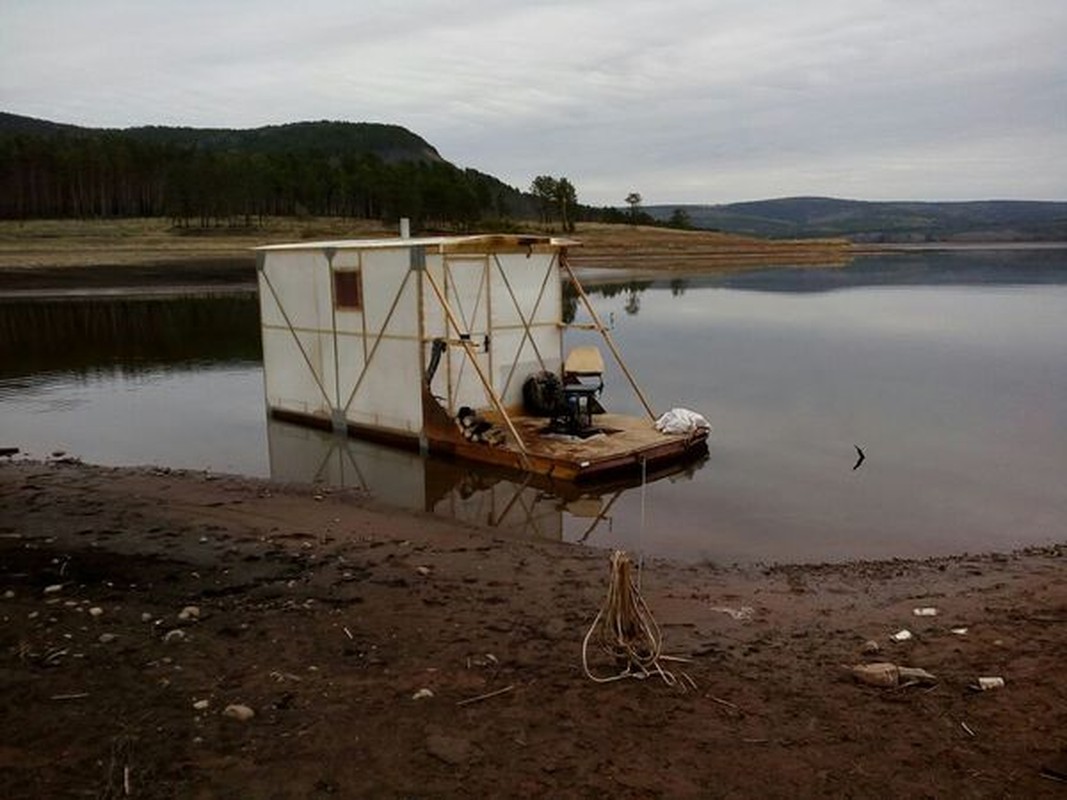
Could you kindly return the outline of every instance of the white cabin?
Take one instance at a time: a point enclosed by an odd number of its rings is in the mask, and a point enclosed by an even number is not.
[[[573,241],[547,237],[483,235],[473,236],[313,242],[257,247],[266,401],[272,414],[386,439],[405,439],[424,443],[441,410],[453,418],[461,407],[521,406],[523,379],[539,370],[558,371],[562,357],[561,284],[559,277],[559,253]],[[427,394],[422,391],[433,360],[436,339],[442,348]]]

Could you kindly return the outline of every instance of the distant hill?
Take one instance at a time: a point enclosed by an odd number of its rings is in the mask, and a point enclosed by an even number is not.
[[[204,150],[267,153],[304,153],[317,152],[338,155],[372,154],[387,163],[410,162],[445,163],[439,152],[422,138],[400,126],[374,123],[320,121],[316,122],[301,122],[248,129],[205,129],[150,126],[125,129],[124,134],[147,142],[183,146],[193,146]]]
[[[65,132],[74,132],[81,130],[77,126],[69,125],[28,117],[12,114],[5,112],[0,112],[0,134],[47,135]]]
[[[666,221],[680,208],[695,227],[772,238],[844,237],[857,242],[990,241],[1036,241],[1067,240],[1067,202],[1015,201],[929,202],[876,202],[817,197],[796,197],[719,205],[661,205],[644,207],[644,211],[657,220]]]
[[[450,164],[429,142],[401,126],[367,122],[311,121],[244,129],[172,127],[88,128],[0,112],[0,218],[171,217],[178,226],[248,225],[258,216],[330,216],[384,220],[409,217],[417,229],[513,226],[516,221],[553,217],[544,201],[477,170]],[[693,227],[767,238],[844,237],[858,242],[1009,241],[1067,240],[1067,203],[1015,201],[954,202],[870,202],[818,197],[798,197],[721,205],[660,205],[641,208],[640,223],[675,224],[681,210]],[[628,223],[637,221],[629,209],[577,207],[577,220]]]
[[[265,154],[286,152],[295,153],[316,152],[350,156],[373,155],[387,163],[410,162],[441,163],[445,161],[433,146],[417,135],[398,125],[330,121],[300,122],[247,129],[232,129],[150,126],[131,127],[122,129],[81,127],[0,112],[0,133],[77,138],[120,136],[154,145],[190,148],[207,151],[222,151]]]
[[[331,121],[301,122],[248,129],[228,129],[151,126],[118,129],[86,128],[0,112],[0,218],[68,217],[172,216],[180,224],[198,220],[201,226],[267,215],[311,215],[382,219],[409,216],[415,224],[465,229],[486,220],[530,217],[537,213],[534,198],[489,175],[450,164],[424,139],[398,125]]]

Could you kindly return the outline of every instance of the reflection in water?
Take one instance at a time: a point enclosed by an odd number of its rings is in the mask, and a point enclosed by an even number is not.
[[[114,367],[133,373],[178,365],[257,362],[261,359],[258,324],[258,301],[254,295],[219,295],[160,298],[77,298],[58,300],[0,301],[0,376],[39,375],[43,372],[85,372]]]
[[[667,286],[674,297],[682,297],[689,288],[730,288],[765,292],[814,293],[870,287],[1005,286],[1067,285],[1067,247],[1047,247],[1030,249],[984,250],[957,250],[896,253],[856,257],[847,267],[825,267],[771,268],[688,275],[684,278],[643,280],[621,277],[619,271],[606,268],[593,268],[580,271],[580,276],[588,293],[610,298],[626,292],[626,308],[635,314],[640,308],[640,295],[650,289]]]
[[[263,377],[258,365],[215,365],[208,367],[198,364],[136,371],[102,367],[83,372],[49,373],[47,378],[0,379],[0,446],[18,446],[24,453],[39,458],[60,450],[92,463],[121,466],[151,464],[260,476],[266,475],[263,421]]]
[[[267,432],[271,479],[279,481],[361,489],[392,506],[429,513],[467,523],[494,528],[513,536],[598,543],[601,534],[613,527],[613,510],[624,495],[642,492],[642,479],[638,477],[587,487],[556,483],[542,476],[516,474],[482,465],[441,459],[269,419]],[[665,477],[692,476],[702,462],[645,476],[648,484]]]
[[[612,281],[598,282],[594,287],[589,289],[589,294],[594,294],[606,298],[613,298],[621,294],[625,294],[626,299],[623,307],[626,314],[633,316],[638,314],[640,310],[640,294],[655,284],[650,280],[637,281],[629,280],[624,282]],[[563,283],[563,321],[568,324],[575,322],[579,315],[579,296],[572,283],[568,282]],[[681,291],[676,294],[684,293],[685,281],[671,281],[672,291],[677,283],[681,286]]]
[[[114,297],[0,301],[0,422],[1,443],[38,457],[60,450],[95,463],[125,465],[152,463],[181,468],[204,468],[255,475],[265,474],[262,423],[263,414],[257,298],[246,294],[154,298]]]

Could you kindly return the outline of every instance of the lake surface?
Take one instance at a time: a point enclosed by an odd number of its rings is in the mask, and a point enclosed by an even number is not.
[[[654,408],[683,406],[703,413],[714,426],[709,459],[677,475],[647,483],[561,496],[478,468],[428,459],[265,419],[256,301],[252,296],[1,302],[0,307],[0,443],[40,457],[59,450],[102,465],[152,464],[364,487],[391,503],[497,527],[509,535],[551,537],[692,560],[787,562],[918,556],[1006,549],[1067,539],[1067,250],[934,252],[862,258],[846,269],[777,270],[595,287],[592,298]],[[640,413],[640,405],[612,364],[606,376],[605,402],[614,410]],[[854,471],[857,444],[867,455]],[[568,344],[584,343],[588,334],[574,334]]]

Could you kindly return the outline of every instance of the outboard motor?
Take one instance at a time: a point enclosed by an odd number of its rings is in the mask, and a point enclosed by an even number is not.
[[[542,371],[529,376],[523,383],[523,399],[525,411],[530,415],[542,417],[554,417],[566,411],[566,404],[564,398],[562,384],[558,376],[548,371]]]

